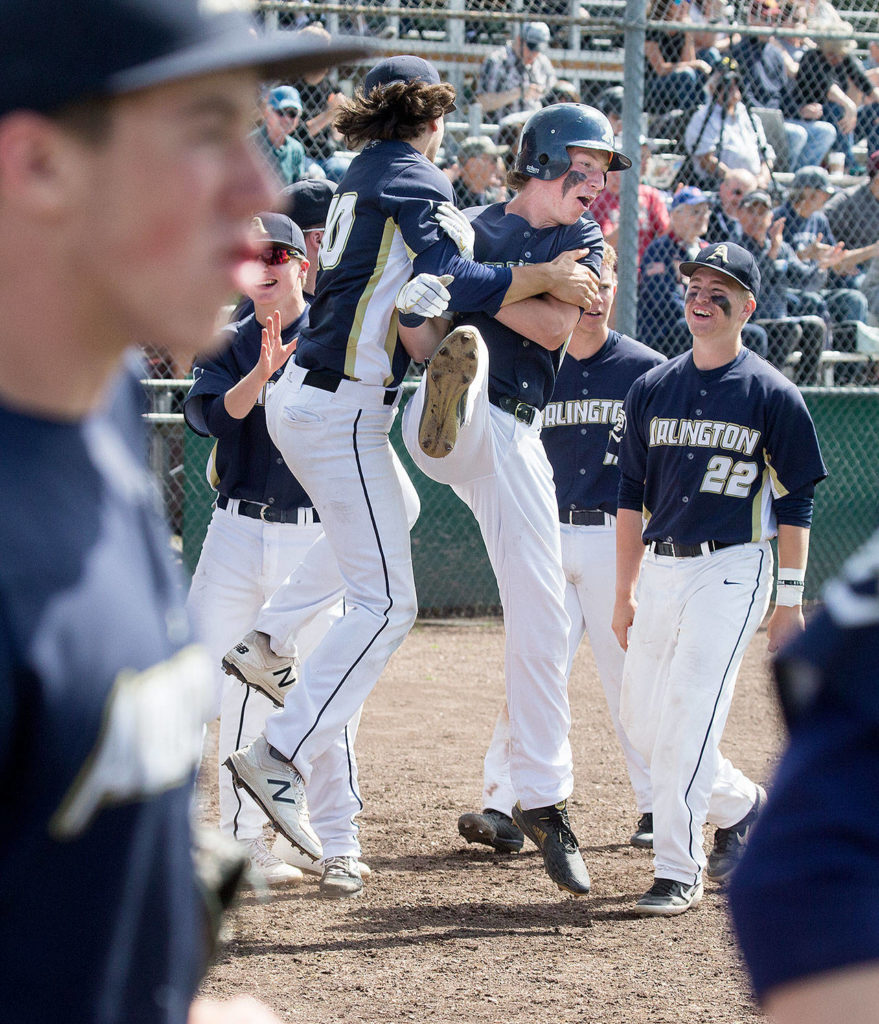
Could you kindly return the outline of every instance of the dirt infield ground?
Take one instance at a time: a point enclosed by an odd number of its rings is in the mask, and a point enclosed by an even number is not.
[[[643,920],[630,914],[632,904],[652,882],[650,856],[627,845],[637,814],[587,643],[579,652],[571,683],[576,789],[569,808],[594,884],[585,900],[563,895],[545,876],[535,847],[509,857],[465,843],[456,832],[458,814],[479,809],[482,758],[502,693],[503,633],[498,621],[418,625],[393,659],[365,709],[358,739],[361,787],[366,808],[361,816],[363,855],[374,873],[361,898],[344,901],[320,900],[315,881],[274,893],[268,904],[246,892],[228,921],[227,940],[203,988],[216,997],[247,991],[266,1001],[283,1021],[307,1024],[402,1024],[406,1022],[503,1024],[516,1019],[567,1024],[727,1024],[764,1020],[752,1003],[732,939],[721,892],[710,882],[701,906],[679,918]],[[760,631],[747,654],[722,748],[754,779],[767,780],[782,735],[765,671],[766,633]],[[203,771],[205,818],[215,820],[215,761]]]

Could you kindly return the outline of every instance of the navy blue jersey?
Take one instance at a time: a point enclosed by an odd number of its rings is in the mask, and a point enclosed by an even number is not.
[[[155,483],[145,470],[146,440],[140,415],[143,393],[137,380],[126,376],[109,409],[79,424],[48,422],[0,408],[0,478],[5,496],[0,531],[0,818],[0,1018],[6,1021],[128,1021],[183,1024],[204,964],[206,916],[194,875],[189,819],[204,718],[212,695],[207,655],[191,644],[182,588],[170,559],[168,535],[157,506]]]
[[[560,225],[544,228],[534,228],[523,218],[507,211],[506,202],[465,211],[475,230],[474,257],[480,262],[508,267],[549,262],[564,252],[584,248],[591,250],[582,262],[599,276],[604,247],[601,229],[592,218],[582,217],[572,225]],[[509,396],[542,409],[552,394],[555,378],[564,349],[550,351],[526,338],[485,313],[468,313],[457,320],[479,328],[489,352],[489,387],[499,396]]]
[[[332,200],[319,253],[320,270],[308,328],[303,332],[296,353],[296,363],[306,368],[327,369],[368,384],[386,387],[400,383],[410,360],[397,337],[396,294],[414,273],[454,274],[455,280],[450,287],[453,309],[498,311],[510,284],[511,271],[485,267],[461,259],[456,248],[433,219],[437,206],[443,202],[453,202],[452,186],[446,176],[413,146],[401,141],[369,142],[351,163]]]
[[[242,321],[228,325],[223,333],[229,344],[217,356],[197,361],[194,367],[194,383],[184,403],[184,414],[187,424],[197,433],[218,438],[209,463],[208,477],[212,485],[225,497],[257,502],[281,510],[312,506],[311,500],[288,468],[280,452],[271,441],[266,427],[265,400],[271,388],[283,374],[284,367],[279,368],[265,385],[253,409],[242,419],[234,418],[226,411],[223,396],[254,368],[259,360],[262,328],[252,313]],[[305,313],[282,330],[282,341],[287,344],[294,340],[308,321],[308,309]]]
[[[824,607],[810,623],[806,632],[799,635],[783,649],[777,660],[776,671],[783,706],[789,720],[794,720],[821,696],[829,697],[835,702],[841,702],[866,720],[879,725],[879,678],[876,667],[879,662],[879,532],[845,564],[842,574],[828,583],[823,593]]]
[[[632,385],[608,449],[612,456],[618,455],[621,477],[618,507],[640,511],[647,520],[642,539],[694,544],[712,540],[733,544],[771,539],[778,532],[773,500],[801,490],[827,476],[815,429],[800,392],[782,374],[748,349],[743,349],[730,364],[704,372],[696,368],[691,351],[647,372]]]
[[[551,400],[544,409],[542,440],[553,469],[559,509],[598,509],[616,515],[619,480],[618,467],[606,454],[610,432],[633,381],[649,369],[665,361],[665,357],[630,337],[611,331],[606,342],[597,353],[585,359],[576,359],[568,352],[561,364]]]

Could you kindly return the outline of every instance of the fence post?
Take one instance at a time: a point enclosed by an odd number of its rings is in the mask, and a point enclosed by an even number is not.
[[[622,149],[634,162],[631,170],[621,177],[618,282],[616,327],[620,332],[634,336],[636,327],[638,254],[638,186],[640,178],[640,136],[642,128],[645,30],[647,0],[627,0],[624,27],[624,65],[623,128]]]

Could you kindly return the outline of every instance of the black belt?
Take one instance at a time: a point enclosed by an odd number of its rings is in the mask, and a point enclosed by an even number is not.
[[[506,412],[510,413],[516,419],[528,425],[532,424],[538,415],[539,410],[534,406],[511,397],[507,396],[499,396],[489,392],[489,399],[490,403]]]
[[[657,555],[681,558],[698,557],[714,551],[738,545],[737,542],[727,542],[707,541],[702,544],[692,545],[654,541],[650,541],[649,546],[650,551]]]
[[[350,379],[341,374],[328,370],[311,369],[307,371],[303,379],[303,384],[322,390],[333,393],[337,392],[341,381]],[[397,394],[397,389],[385,389],[383,404],[387,406],[394,404]]]
[[[301,512],[312,511],[311,523],[319,523],[320,519],[316,509],[309,509],[305,507],[285,510],[280,510],[264,504],[238,499],[237,511],[239,515],[271,523],[292,524],[298,524]],[[221,509],[226,510],[230,503],[230,499],[223,495],[219,495],[216,504]],[[303,521],[307,518],[302,515]]]
[[[605,513],[597,509],[561,509],[559,512],[559,521],[564,524],[568,524],[582,526],[592,526],[605,525],[607,521]]]

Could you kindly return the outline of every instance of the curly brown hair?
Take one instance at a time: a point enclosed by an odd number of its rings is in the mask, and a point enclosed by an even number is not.
[[[359,89],[351,99],[346,100],[335,117],[334,123],[349,149],[358,149],[369,141],[394,139],[409,141],[420,134],[425,124],[449,112],[454,105],[455,88],[447,83],[429,84],[419,80],[405,82],[398,81],[375,87],[366,95]]]
[[[505,183],[508,188],[517,192],[523,188],[531,178],[529,176],[514,169],[509,169],[505,177]]]

